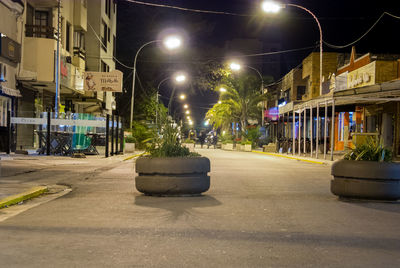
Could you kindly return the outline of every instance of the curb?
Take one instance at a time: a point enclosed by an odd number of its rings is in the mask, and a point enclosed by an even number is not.
[[[17,204],[23,201],[39,196],[44,193],[48,191],[48,188],[45,186],[36,186],[38,187],[34,187],[29,190],[25,192],[7,197],[1,200],[0,201],[0,209],[6,207]]]
[[[257,151],[251,151],[254,153],[264,154],[266,155],[278,157],[301,161],[315,164],[319,164],[323,165],[327,163],[319,161],[313,160],[311,160],[300,158],[288,156],[272,153],[263,152]]]
[[[144,153],[137,154],[124,158],[123,161],[126,161],[134,158],[137,157],[147,154],[148,153],[142,152]]]

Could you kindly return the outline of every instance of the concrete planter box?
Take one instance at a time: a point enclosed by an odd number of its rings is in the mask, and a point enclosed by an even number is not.
[[[135,143],[125,143],[124,146],[124,153],[134,153],[135,151]]]
[[[242,151],[243,150],[242,147],[244,148],[244,146],[240,144],[236,144],[235,150],[236,149],[238,151]]]
[[[335,195],[342,197],[383,200],[396,200],[400,199],[400,163],[391,163],[367,161],[338,160],[332,166],[331,173],[334,178],[331,182],[331,192]]]
[[[267,152],[274,153],[276,152],[276,144],[274,143],[270,143],[267,145],[263,145],[263,152]]]
[[[252,147],[251,144],[244,144],[246,145],[242,145],[242,150],[247,152],[251,152],[252,151]]]
[[[234,150],[233,145],[233,143],[228,143],[226,144],[222,144],[222,149],[225,150]]]
[[[166,196],[198,195],[208,190],[210,186],[210,178],[207,173],[210,171],[210,162],[208,158],[202,157],[176,157],[158,158],[140,157],[136,162],[136,171],[139,175],[135,177],[135,186],[138,191],[147,195]]]
[[[193,152],[195,147],[195,144],[193,143],[182,143],[182,147],[183,146],[189,149],[189,151]]]

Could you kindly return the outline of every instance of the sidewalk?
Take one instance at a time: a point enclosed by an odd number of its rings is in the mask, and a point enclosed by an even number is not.
[[[45,171],[47,169],[65,165],[78,165],[83,166],[87,163],[88,164],[98,163],[98,161],[103,161],[106,163],[123,161],[127,158],[132,159],[137,153],[110,156],[108,159],[101,155],[89,155],[84,158],[74,158],[66,156],[29,155],[12,154],[8,155],[4,154],[0,154],[0,209],[5,206],[11,201],[12,204],[16,204],[20,202],[37,196],[49,190],[45,187],[55,188],[51,186],[40,184],[36,181],[30,181],[30,177],[31,177],[41,171]]]
[[[319,164],[332,165],[333,163],[335,161],[343,158],[343,154],[334,154],[333,157],[334,161],[331,161],[330,158],[331,158],[330,154],[327,154],[325,160],[323,154],[319,154],[317,159],[314,154],[314,157],[311,157],[308,153],[305,157],[304,154],[298,155],[299,154],[294,155],[286,153],[276,153],[264,152],[261,150],[254,150],[251,152],[262,154],[289,159],[306,162],[310,163]]]

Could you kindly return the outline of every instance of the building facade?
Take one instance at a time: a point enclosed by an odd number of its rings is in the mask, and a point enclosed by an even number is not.
[[[22,16],[24,8],[24,3],[20,1],[5,0],[0,2],[0,151],[5,151],[5,148],[8,141],[7,120],[8,122],[7,113],[8,111],[13,115],[17,109],[18,100],[21,96],[20,92],[17,88],[17,82],[16,78],[18,73],[21,56],[21,39],[19,34],[22,21]]]

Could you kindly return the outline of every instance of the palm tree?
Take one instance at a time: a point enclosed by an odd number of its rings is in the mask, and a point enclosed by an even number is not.
[[[208,112],[206,116],[210,121],[210,123],[214,123],[216,127],[224,127],[228,125],[232,122],[240,122],[242,132],[245,132],[249,119],[256,119],[260,122],[261,107],[259,104],[263,101],[268,100],[268,95],[260,93],[260,82],[258,78],[254,76],[244,74],[237,76],[231,76],[226,79],[225,84],[226,92],[221,93],[220,98],[220,103],[214,105]]]

